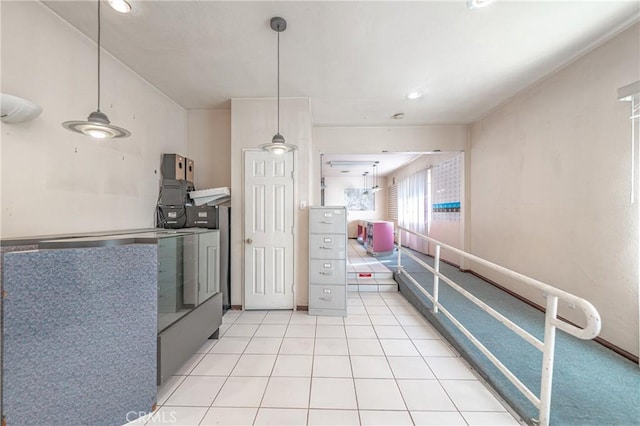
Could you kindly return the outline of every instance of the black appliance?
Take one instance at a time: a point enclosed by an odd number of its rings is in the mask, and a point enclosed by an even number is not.
[[[158,204],[164,206],[184,206],[188,200],[188,192],[193,191],[194,187],[192,182],[184,180],[168,179],[163,179],[162,181],[160,195]]]

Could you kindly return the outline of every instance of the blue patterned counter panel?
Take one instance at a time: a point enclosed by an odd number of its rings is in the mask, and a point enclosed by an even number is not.
[[[156,400],[157,304],[157,245],[133,244],[112,247],[31,251],[7,253],[3,256],[3,286],[7,294],[3,308],[3,413],[9,426],[38,424],[63,425],[121,425],[134,418],[131,412],[149,412]]]

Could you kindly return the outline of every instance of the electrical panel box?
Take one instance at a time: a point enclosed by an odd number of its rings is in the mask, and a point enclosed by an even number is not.
[[[161,168],[161,172],[164,179],[182,180],[186,180],[186,167],[185,158],[177,154],[163,154],[163,158]]]

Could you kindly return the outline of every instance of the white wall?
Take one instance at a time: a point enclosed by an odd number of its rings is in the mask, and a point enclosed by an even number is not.
[[[204,189],[216,187],[231,187],[231,111],[225,110],[188,110],[187,115],[187,128],[186,157],[194,160],[195,164],[194,171],[194,184],[197,189]]]
[[[270,142],[276,130],[277,111],[275,99],[232,99],[231,120],[231,179],[232,209],[236,220],[232,221],[231,234],[231,243],[232,305],[242,305],[243,285],[244,232],[243,227],[243,150],[256,149],[260,144]],[[308,306],[308,210],[298,208],[301,202],[308,204],[309,196],[309,155],[311,143],[311,117],[309,99],[305,98],[280,99],[280,132],[288,142],[299,146],[294,155],[294,215],[294,250],[296,254],[294,261],[294,274],[296,298],[296,306]]]
[[[617,101],[617,89],[640,79],[640,26],[636,24],[511,101],[472,127],[471,140],[471,228],[470,237],[471,251],[475,254],[578,295],[592,302],[602,315],[603,325],[601,337],[632,353],[638,355],[638,202],[630,204],[631,161],[629,103]],[[519,286],[472,265],[474,269],[543,305],[544,301],[538,292],[525,291]],[[581,323],[579,314],[562,306],[559,314]]]
[[[71,120],[84,120],[97,107],[96,44],[38,2],[2,2],[1,30],[2,92],[26,98],[44,107],[42,114],[31,122],[19,124],[1,124],[2,221],[1,236],[8,237],[149,227],[154,225],[154,211],[159,187],[161,154],[165,152],[183,152],[185,147],[185,111],[103,50],[102,57],[102,109],[114,124],[132,131],[131,138],[100,141],[63,129],[61,122]]]
[[[378,177],[378,185],[384,189],[374,194],[374,210],[366,211],[362,211],[354,210],[348,211],[348,238],[357,238],[357,224],[359,220],[385,220],[387,216],[387,179],[384,177]],[[362,176],[356,177],[325,177],[325,182],[326,186],[325,193],[325,206],[345,206],[345,199],[344,190],[348,188],[353,189],[362,189],[364,183]],[[367,184],[371,187],[371,178]]]

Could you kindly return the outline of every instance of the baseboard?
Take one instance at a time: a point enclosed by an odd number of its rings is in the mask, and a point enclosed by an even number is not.
[[[308,311],[308,306],[304,305],[298,305],[296,308],[296,310],[301,311]],[[231,305],[230,310],[242,310],[242,305]]]
[[[542,306],[520,295],[498,283],[492,280],[487,278],[471,269],[462,269],[459,265],[441,258],[440,260],[445,263],[460,270],[462,272],[469,273],[505,292],[532,307],[544,313],[547,310]],[[637,365],[640,361],[639,357],[600,337],[597,337],[592,340],[613,351]],[[579,326],[563,317],[559,316],[557,317],[575,326]],[[433,258],[431,254],[421,253],[427,256]]]
[[[461,269],[459,265],[445,259],[440,258],[441,262],[445,263],[449,265],[458,269],[463,272],[468,271],[466,270]]]

